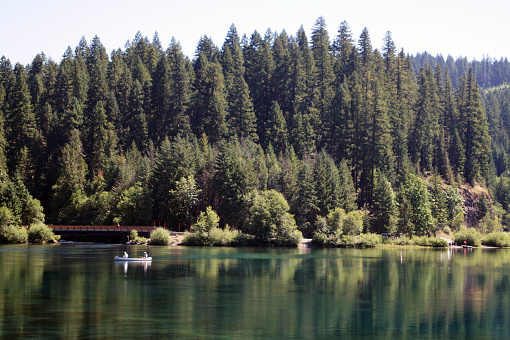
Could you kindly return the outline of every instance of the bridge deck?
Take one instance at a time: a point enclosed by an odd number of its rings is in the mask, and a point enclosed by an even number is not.
[[[55,234],[121,234],[129,234],[132,230],[136,230],[140,236],[148,236],[157,227],[153,226],[100,226],[78,225],[51,225],[48,227],[52,228]]]

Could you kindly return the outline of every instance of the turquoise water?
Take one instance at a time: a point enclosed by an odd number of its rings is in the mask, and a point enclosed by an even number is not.
[[[510,337],[510,250],[469,249],[447,250],[419,249],[338,249],[216,248],[135,246],[77,243],[47,245],[0,245],[0,338],[109,339],[113,338],[246,339],[294,338],[399,339],[438,339],[467,338],[506,339]],[[127,250],[131,256],[141,256],[145,251],[154,258],[151,264],[114,262],[113,258]]]

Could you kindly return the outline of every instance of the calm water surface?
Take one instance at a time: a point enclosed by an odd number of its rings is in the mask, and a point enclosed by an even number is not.
[[[469,249],[447,250],[419,249],[305,249],[157,247],[75,243],[47,245],[0,245],[0,338],[55,338],[59,339],[114,338],[153,338],[264,339],[277,338],[416,339],[461,338],[510,339],[510,250]],[[113,258],[127,250],[131,256],[140,256],[146,250],[153,258],[152,264],[116,263]]]

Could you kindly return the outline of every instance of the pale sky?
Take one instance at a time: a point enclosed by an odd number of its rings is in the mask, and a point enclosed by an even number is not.
[[[13,65],[17,62],[28,65],[38,53],[42,52],[59,63],[68,46],[74,50],[83,35],[89,44],[97,34],[108,53],[119,48],[123,49],[126,42],[133,39],[138,30],[151,41],[156,31],[165,50],[174,36],[181,43],[184,53],[192,59],[200,36],[208,35],[220,49],[231,25],[235,24],[240,38],[245,33],[249,38],[256,29],[262,36],[267,29],[278,32],[285,30],[289,36],[294,36],[302,24],[309,39],[315,22],[319,16],[324,16],[331,41],[336,36],[340,23],[345,20],[350,26],[356,43],[363,28],[367,27],[374,48],[381,48],[385,31],[391,31],[396,46],[411,54],[427,51],[433,55],[439,54],[481,60],[484,55],[493,58],[510,57],[510,0],[463,1],[433,0],[424,1],[402,0],[283,0],[236,0],[181,0],[177,1],[137,0],[89,0],[85,1],[63,0],[0,0],[0,55],[9,59]]]

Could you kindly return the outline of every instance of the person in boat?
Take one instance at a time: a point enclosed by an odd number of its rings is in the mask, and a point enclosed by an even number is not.
[[[128,253],[126,252],[124,252],[123,258],[128,258]]]
[[[144,252],[144,258],[147,258],[148,256],[146,252]]]

